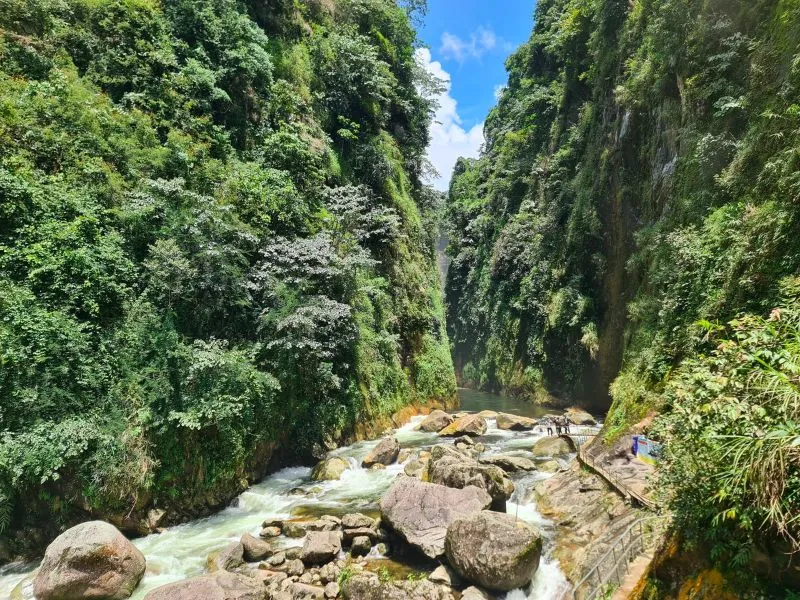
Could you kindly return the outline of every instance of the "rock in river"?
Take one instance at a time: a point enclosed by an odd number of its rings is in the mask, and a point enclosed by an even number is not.
[[[262,582],[256,579],[224,571],[212,574],[195,577],[159,587],[151,591],[145,596],[145,600],[264,600],[266,588]]]
[[[452,423],[454,419],[451,415],[441,410],[434,410],[426,417],[418,427],[420,431],[437,433]]]
[[[596,420],[589,413],[582,409],[576,407],[572,407],[566,410],[566,415],[573,424],[583,426],[590,425],[592,426],[597,424]]]
[[[130,596],[143,576],[146,564],[144,555],[118,530],[112,525],[102,521],[89,521],[71,528],[60,535],[47,547],[43,561],[34,581],[34,594],[38,600],[71,600],[81,598],[93,598],[99,600],[120,600]]]
[[[464,435],[477,436],[481,436],[486,433],[488,426],[485,419],[478,415],[466,415],[457,419],[451,424],[440,431],[438,435],[447,436],[459,436]]]
[[[497,427],[502,430],[524,431],[533,429],[538,423],[535,419],[504,413],[498,413],[496,417]]]
[[[464,578],[486,589],[498,591],[507,591],[527,585],[538,568],[541,554],[542,538],[536,529],[511,515],[488,511],[484,511],[454,521],[447,529],[445,549],[448,562]]]
[[[362,463],[362,467],[369,468],[378,465],[389,465],[395,463],[400,451],[400,445],[396,438],[392,437],[386,437],[380,441],[378,445],[369,453]]]
[[[450,446],[442,445],[436,445],[431,450],[431,456],[428,464],[427,481],[453,488],[464,488],[468,486],[475,486],[487,491],[492,498],[492,508],[496,510],[505,511],[505,502],[514,493],[514,484],[500,467],[488,464],[480,464],[475,460]]]
[[[570,453],[572,449],[568,441],[558,436],[549,436],[540,439],[535,443],[532,449],[533,455],[537,457],[553,457],[563,455]]]
[[[350,464],[346,459],[339,457],[332,457],[321,461],[316,465],[312,472],[312,479],[316,481],[339,480],[343,472],[349,468]]]
[[[528,458],[518,456],[502,454],[497,455],[483,456],[479,459],[480,463],[485,464],[494,465],[509,473],[520,471],[530,471],[537,470],[537,464]]]
[[[455,520],[483,510],[491,504],[492,500],[487,492],[474,486],[469,486],[462,489],[449,488],[445,486],[422,482],[414,478],[400,475],[381,500],[380,505],[383,521],[403,537],[409,543],[431,558],[436,558],[444,554],[444,539],[449,525]]]
[[[334,559],[341,550],[341,532],[335,531],[312,531],[307,534],[302,551],[302,560],[306,565],[313,564],[324,564]]]

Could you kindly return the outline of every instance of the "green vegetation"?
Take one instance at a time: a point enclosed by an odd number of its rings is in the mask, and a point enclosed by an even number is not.
[[[539,0],[532,37],[508,59],[509,84],[486,123],[486,147],[482,158],[458,162],[448,201],[451,265],[446,291],[453,356],[459,376],[466,384],[520,394],[541,402],[583,403],[603,410],[613,399],[604,434],[612,441],[653,411],[665,413],[657,427],[669,447],[663,477],[687,538],[712,543],[713,559],[726,567],[752,560],[755,547],[773,557],[798,546],[797,335],[797,274],[800,270],[800,162],[800,3],[795,0]]]
[[[0,525],[8,534],[33,525],[56,528],[77,518],[99,515],[127,526],[151,506],[170,508],[170,519],[197,515],[227,501],[249,481],[264,474],[272,450],[300,459],[349,432],[355,423],[391,413],[408,402],[451,397],[454,387],[433,250],[436,194],[420,183],[432,104],[416,90],[431,86],[414,61],[416,38],[408,12],[390,0],[264,0],[0,0]]]

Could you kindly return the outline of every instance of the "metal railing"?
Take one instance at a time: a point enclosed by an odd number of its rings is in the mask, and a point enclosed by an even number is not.
[[[612,472],[606,469],[600,464],[587,452],[579,445],[577,449],[579,462],[593,470],[605,480],[624,497],[650,510],[656,510],[657,506],[653,500],[628,486],[625,482],[621,480]]]
[[[629,526],[612,544],[610,549],[602,556],[579,582],[568,592],[563,595],[561,600],[595,600],[605,594],[609,594],[622,585],[626,578],[631,561],[653,550],[669,523],[669,515],[647,517],[639,519]]]

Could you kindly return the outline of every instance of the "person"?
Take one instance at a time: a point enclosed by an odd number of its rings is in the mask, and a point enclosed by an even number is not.
[[[556,431],[559,436],[562,434],[562,424],[560,416],[555,418],[556,424]]]
[[[564,423],[565,431],[568,435],[570,432],[570,428],[571,422],[568,416],[564,416]]]
[[[548,418],[545,419],[545,423],[547,430],[547,435],[552,437],[553,433],[553,426],[552,419],[548,417]]]

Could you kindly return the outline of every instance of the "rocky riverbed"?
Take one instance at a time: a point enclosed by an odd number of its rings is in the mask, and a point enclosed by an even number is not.
[[[574,456],[557,439],[544,437],[535,415],[523,407],[514,414],[484,410],[450,414],[436,411],[374,440],[336,449],[313,468],[284,469],[242,494],[232,506],[214,516],[135,540],[129,549],[115,539],[114,553],[103,549],[102,556],[146,557],[144,576],[138,571],[133,599],[196,598],[203,589],[203,598],[281,600],[328,598],[373,599],[463,599],[494,598],[549,600],[558,598],[570,587],[554,556],[557,526],[537,512],[535,488],[559,471],[566,472]],[[38,574],[17,564],[17,573],[0,573],[0,596],[6,591],[13,599],[31,599],[35,587],[40,600],[64,597],[47,589],[85,585],[69,569],[99,551],[93,539],[72,533],[72,563],[50,557]],[[105,580],[123,582],[127,591],[133,578],[124,565],[139,567],[137,559],[110,560]]]

